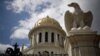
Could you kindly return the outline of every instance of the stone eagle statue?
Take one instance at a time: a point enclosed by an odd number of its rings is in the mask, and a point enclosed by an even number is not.
[[[91,27],[93,16],[91,12],[90,11],[86,12],[83,12],[80,7],[77,3],[73,2],[74,3],[68,4],[69,7],[73,7],[75,9],[73,13],[72,13],[68,11],[67,10],[64,17],[65,25],[67,31],[68,33],[71,29],[72,28],[84,27],[85,26]]]

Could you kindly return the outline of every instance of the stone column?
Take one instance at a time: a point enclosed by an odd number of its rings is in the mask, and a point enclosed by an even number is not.
[[[71,42],[73,56],[99,56],[99,51],[98,53],[99,49],[99,38],[97,34],[95,33],[97,32],[87,31],[80,31],[79,30],[75,31],[73,33],[73,31],[69,33],[72,34],[68,37],[70,44]]]
[[[56,46],[60,46],[59,45],[58,43],[59,43],[57,34],[55,34],[54,37],[54,41]]]
[[[45,32],[42,32],[42,42],[45,43]]]
[[[37,38],[36,40],[37,36],[38,35],[34,34],[32,39],[32,43],[34,43],[33,46],[37,45],[37,40],[36,42]]]
[[[37,44],[36,39],[36,37],[37,39],[36,34],[33,34],[30,39],[31,46],[30,44],[31,47],[36,45]]]

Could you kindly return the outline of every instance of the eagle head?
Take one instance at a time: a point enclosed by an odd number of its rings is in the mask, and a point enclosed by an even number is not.
[[[68,4],[69,7],[73,7],[76,8],[80,6],[76,3],[74,2],[70,4]]]

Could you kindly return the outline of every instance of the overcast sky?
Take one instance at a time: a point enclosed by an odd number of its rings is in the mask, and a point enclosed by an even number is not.
[[[26,44],[24,45],[29,46],[29,42],[28,35],[29,30],[33,28],[31,27],[34,27],[34,25],[38,19],[43,18],[41,17],[46,17],[47,15],[57,20],[60,24],[65,31],[64,22],[64,17],[65,11],[70,10],[71,12],[75,9],[71,8],[70,9],[67,5],[72,2],[76,2],[81,6],[82,10],[86,12],[90,10],[91,12],[92,10],[93,15],[94,19],[93,17],[92,28],[94,30],[100,32],[100,7],[99,3],[100,5],[100,0],[0,0],[0,52],[3,52],[1,51],[5,49],[5,48],[11,45],[12,45],[17,42],[19,45]],[[2,47],[5,46],[6,46],[6,47]]]

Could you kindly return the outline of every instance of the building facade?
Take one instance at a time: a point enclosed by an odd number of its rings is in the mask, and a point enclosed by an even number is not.
[[[58,54],[67,55],[67,53],[65,51],[64,46],[64,42],[66,37],[66,33],[65,32],[60,25],[55,19],[51,18],[48,16],[46,17],[41,19],[37,21],[37,22],[33,28],[32,29],[31,31],[30,29],[29,36],[30,41],[31,45],[30,48],[27,49],[22,52],[25,54],[37,54],[38,55],[47,53],[53,55],[54,54]]]

